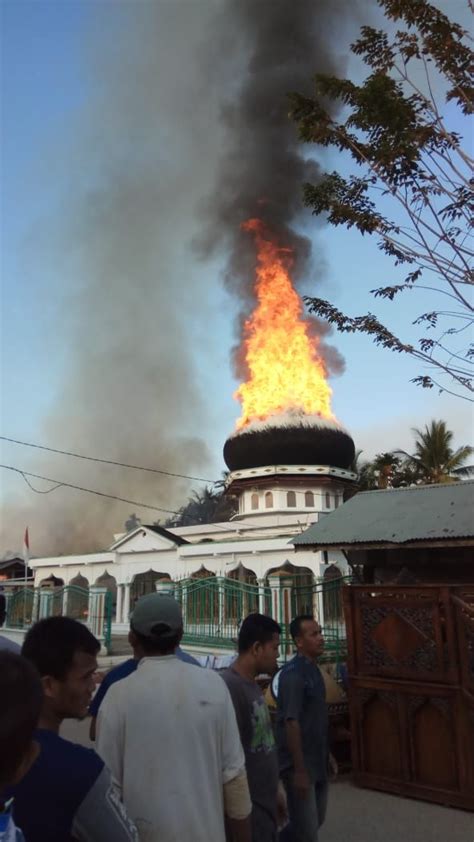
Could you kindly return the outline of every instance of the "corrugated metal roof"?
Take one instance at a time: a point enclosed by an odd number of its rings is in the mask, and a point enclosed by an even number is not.
[[[326,515],[302,534],[291,541],[297,548],[311,546],[336,546],[352,544],[387,543],[399,544],[416,541],[474,538],[474,481],[460,481],[462,482],[401,489],[396,489],[361,492],[330,514]]]

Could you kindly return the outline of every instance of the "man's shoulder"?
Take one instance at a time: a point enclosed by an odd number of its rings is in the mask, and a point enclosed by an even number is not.
[[[125,678],[137,670],[138,662],[135,658],[131,658],[111,668],[104,677],[102,684],[109,686],[115,682]]]
[[[44,778],[49,778],[53,787],[52,791],[56,791],[63,785],[69,790],[75,789],[80,800],[87,794],[104,768],[104,763],[94,750],[66,740],[53,732],[42,729],[38,729],[35,733],[35,738],[40,745],[41,750],[37,760],[24,780],[26,782],[28,778],[39,776],[44,783]]]
[[[280,680],[287,678],[290,678],[303,675],[304,669],[304,663],[303,659],[295,655],[291,660],[284,664],[281,670],[280,676]]]
[[[226,684],[231,693],[238,693],[247,698],[250,696],[257,698],[264,697],[257,683],[243,676],[231,667],[230,667],[218,673]]]
[[[187,652],[178,647],[176,651],[176,655],[179,660],[185,663],[196,666],[201,667],[200,662],[194,657]]]
[[[48,763],[48,757],[54,756],[68,760],[83,768],[100,771],[103,767],[104,763],[94,750],[70,741],[51,731],[44,729],[38,729],[35,733],[35,739],[39,742],[42,751],[40,757],[44,754],[44,761]]]
[[[228,697],[228,690],[225,683],[222,679],[222,674],[210,669],[198,668],[200,669],[187,669],[186,676],[189,680],[191,686],[197,689],[203,689],[214,696],[216,700],[220,700],[225,701]]]
[[[232,685],[238,685],[242,680],[239,674],[234,670],[230,667],[227,668],[216,673],[226,682],[227,686]]]
[[[3,635],[0,635],[0,650],[7,651],[18,654],[22,653],[21,652],[21,647],[19,644]]]

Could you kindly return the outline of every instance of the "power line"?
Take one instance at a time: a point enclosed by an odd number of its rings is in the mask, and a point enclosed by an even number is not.
[[[11,466],[0,464],[0,468],[19,473],[32,489],[38,493],[45,493],[45,492],[37,492],[26,479],[27,476],[50,482],[56,483],[56,488],[61,487],[67,487],[87,493],[114,500],[132,505],[138,508],[145,508],[169,514],[179,514],[179,512],[135,501],[98,491],[86,488],[76,485],[40,475],[25,471]],[[56,490],[52,488],[46,492]]]
[[[76,453],[71,451],[67,451],[14,439],[4,436],[0,436],[0,440],[50,452],[58,454],[103,464],[107,464],[126,468],[159,474],[171,477],[187,479],[208,484],[215,484],[216,481],[200,477],[180,474],[158,469],[130,464]]]
[[[94,495],[124,503],[140,508],[144,508],[168,514],[179,515],[181,511],[171,510],[131,500],[73,484],[25,471],[12,466],[0,464],[1,468],[20,474],[31,490],[37,493],[44,494],[49,493],[61,487],[66,487],[70,488]],[[26,477],[31,477],[45,481],[55,483],[54,487],[46,490],[35,489]],[[191,524],[195,526],[209,526],[225,532],[233,532],[232,526],[227,527],[215,522],[211,522],[204,524]],[[261,537],[265,537],[267,533],[263,531]],[[241,521],[237,522],[245,525],[246,521]],[[238,523],[234,530],[238,532]]]
[[[162,507],[157,507],[152,505],[131,500],[80,486],[29,472],[10,466],[0,464],[0,468],[12,471],[20,474],[31,490],[37,493],[49,493],[60,487],[65,487],[102,497],[129,504],[139,508],[144,508],[172,515],[179,515],[180,511],[166,509]],[[55,483],[54,487],[44,491],[35,489],[28,480],[27,477],[31,477],[49,482]],[[227,527],[223,527],[214,522],[213,526],[226,532],[231,531]],[[194,524],[197,525],[208,525],[206,524]]]

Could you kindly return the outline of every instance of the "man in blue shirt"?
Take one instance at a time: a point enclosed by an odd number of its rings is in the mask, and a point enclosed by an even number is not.
[[[34,736],[40,748],[39,755],[23,779],[9,791],[9,795],[14,796],[13,815],[16,824],[21,827],[28,842],[70,842],[71,837],[81,842],[138,842],[137,830],[126,814],[120,798],[121,794],[109,771],[99,756],[93,751],[59,737],[59,728],[64,718],[82,718],[86,716],[95,684],[94,677],[97,667],[96,659],[100,644],[85,625],[69,618],[57,616],[41,620],[30,629],[25,638],[22,650],[22,655],[35,666],[41,677],[44,696],[38,727]]]
[[[109,688],[115,683],[127,677],[136,670],[139,662],[144,654],[139,644],[133,636],[130,641],[133,650],[133,657],[119,664],[107,672],[102,681],[89,707],[89,712],[91,720],[89,736],[91,741],[95,741],[96,735],[96,723],[99,709]],[[199,662],[193,657],[184,651],[178,646],[175,653],[178,659],[184,662],[199,666]]]
[[[318,828],[324,823],[327,802],[329,749],[328,744],[328,716],[325,695],[325,685],[316,661],[324,650],[324,640],[320,626],[311,615],[302,615],[291,621],[290,630],[297,649],[297,655],[282,669],[278,689],[277,732],[280,772],[287,792],[290,823],[285,839],[291,838],[292,842],[318,842]]]

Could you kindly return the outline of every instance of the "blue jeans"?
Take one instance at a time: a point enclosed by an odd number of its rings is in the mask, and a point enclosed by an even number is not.
[[[279,836],[280,842],[318,842],[318,831],[325,820],[328,796],[328,781],[314,782],[306,796],[302,797],[293,788],[291,776],[284,775],[283,780],[287,794],[290,823]]]

